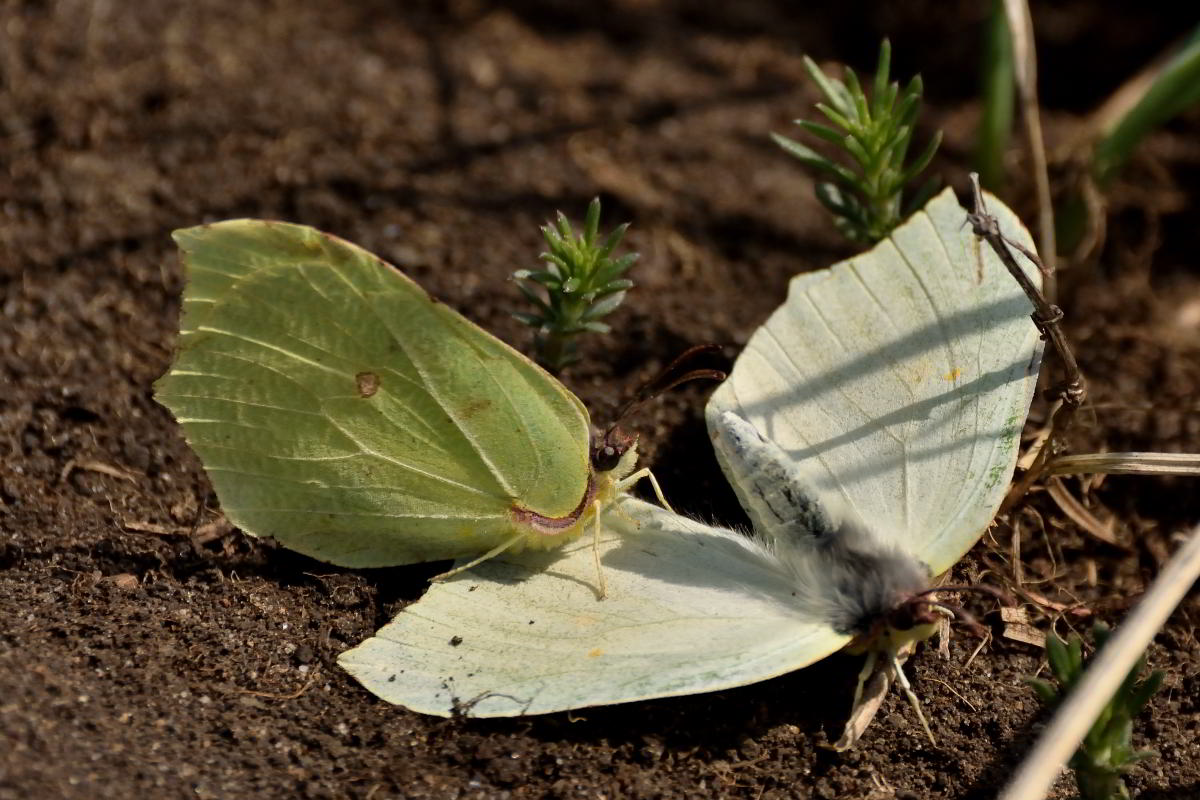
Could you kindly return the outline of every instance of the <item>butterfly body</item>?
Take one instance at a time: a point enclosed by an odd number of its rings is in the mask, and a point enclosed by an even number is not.
[[[777,445],[761,437],[750,424],[734,413],[715,409],[708,419],[725,470],[751,520],[754,540],[762,547],[767,561],[788,576],[795,586],[797,605],[839,633],[861,637],[871,634],[878,620],[888,618],[894,610],[929,586],[929,568],[894,542],[879,537],[833,496],[822,503],[814,480]]]

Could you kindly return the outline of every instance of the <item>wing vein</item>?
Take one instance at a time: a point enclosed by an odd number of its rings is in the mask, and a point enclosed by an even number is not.
[[[352,289],[363,301],[400,349],[421,380],[420,386],[429,397],[446,415],[467,443],[478,462],[490,473],[500,489],[507,493],[510,499],[514,495],[513,491],[484,453],[478,443],[454,416],[447,405],[435,390],[427,375],[412,355],[406,344],[393,334],[391,329],[379,315],[373,305],[351,280],[344,275],[339,268],[332,271]],[[433,302],[427,298],[427,302]]]
[[[288,350],[281,346],[273,344],[248,336],[212,327],[207,325],[202,325],[197,330],[218,335],[223,335],[235,339],[243,341],[277,352],[294,360],[343,378],[351,377],[348,373],[332,368]],[[314,347],[317,349],[326,352],[322,348]]]

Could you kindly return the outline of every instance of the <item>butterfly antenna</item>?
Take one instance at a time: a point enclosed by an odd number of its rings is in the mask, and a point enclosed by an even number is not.
[[[951,585],[936,587],[924,590],[913,595],[913,599],[924,598],[941,593],[979,593],[991,596],[1003,605],[1012,605],[1014,601],[1007,593],[1000,589],[986,584],[977,585]],[[926,600],[931,608],[963,623],[976,635],[981,637],[985,635],[985,630],[976,617],[966,610],[962,605],[939,600],[934,601]]]
[[[723,345],[711,343],[690,347],[670,362],[655,378],[639,387],[633,396],[620,407],[615,416],[615,420],[605,434],[606,438],[628,414],[646,402],[684,383],[696,380],[709,380],[722,381],[728,376],[724,371],[704,368],[690,370],[681,374],[680,370],[687,363],[694,360],[700,355],[719,351],[723,349]]]
[[[896,649],[888,649],[888,656],[892,667],[895,673],[897,682],[908,699],[931,743],[937,747],[937,742],[923,713],[920,702],[913,690],[899,662]]]
[[[952,592],[957,593],[978,593],[990,595],[1003,605],[1012,605],[1014,601],[1011,595],[999,588],[986,584],[976,585],[948,585],[930,588],[915,594],[916,598],[932,594]]]

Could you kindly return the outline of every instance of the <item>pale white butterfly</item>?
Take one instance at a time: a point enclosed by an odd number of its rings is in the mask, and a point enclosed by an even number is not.
[[[491,717],[532,714],[723,689],[760,681],[806,666],[853,642],[890,653],[914,632],[903,630],[905,607],[921,623],[929,610],[919,595],[977,541],[990,522],[1008,486],[1040,362],[1041,344],[1026,297],[991,252],[978,246],[952,193],[947,189],[868,253],[792,280],[788,299],[752,337],[727,380],[714,394],[705,412],[719,460],[755,528],[752,537],[716,528],[628,497],[605,514],[599,549],[608,584],[607,600],[596,602],[591,542],[582,539],[561,550],[494,559],[430,590],[367,641],[341,655],[338,662],[371,691],[387,701],[427,714]],[[1034,243],[1011,211],[989,196],[989,206],[1006,234],[1032,250]]]

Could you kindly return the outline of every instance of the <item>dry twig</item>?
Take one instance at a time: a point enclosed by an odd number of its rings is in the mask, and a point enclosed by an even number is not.
[[[1020,494],[1011,491],[1001,510],[1006,510],[1041,474],[1056,445],[1069,425],[1075,413],[1087,398],[1086,382],[1060,325],[1064,315],[1059,307],[1050,303],[1017,262],[1010,249],[1015,249],[1037,267],[1045,277],[1047,269],[1037,255],[1001,232],[998,220],[987,212],[977,173],[970,173],[975,211],[966,216],[975,234],[986,240],[1029,298],[1035,309],[1031,317],[1044,339],[1050,342],[1064,365],[1065,379],[1048,392],[1061,402],[1055,410],[1050,422],[1051,433],[1047,444],[1042,447],[1035,462],[1017,486]]]
[[[1039,214],[1039,247],[1046,262],[1037,264],[1042,271],[1045,295],[1053,301],[1056,297],[1056,263],[1057,247],[1053,205],[1049,182],[1047,160],[1041,124],[1037,88],[1037,61],[1032,20],[1027,0],[1004,0],[1003,4],[1013,45],[1014,74],[1026,136],[1032,159]]]

